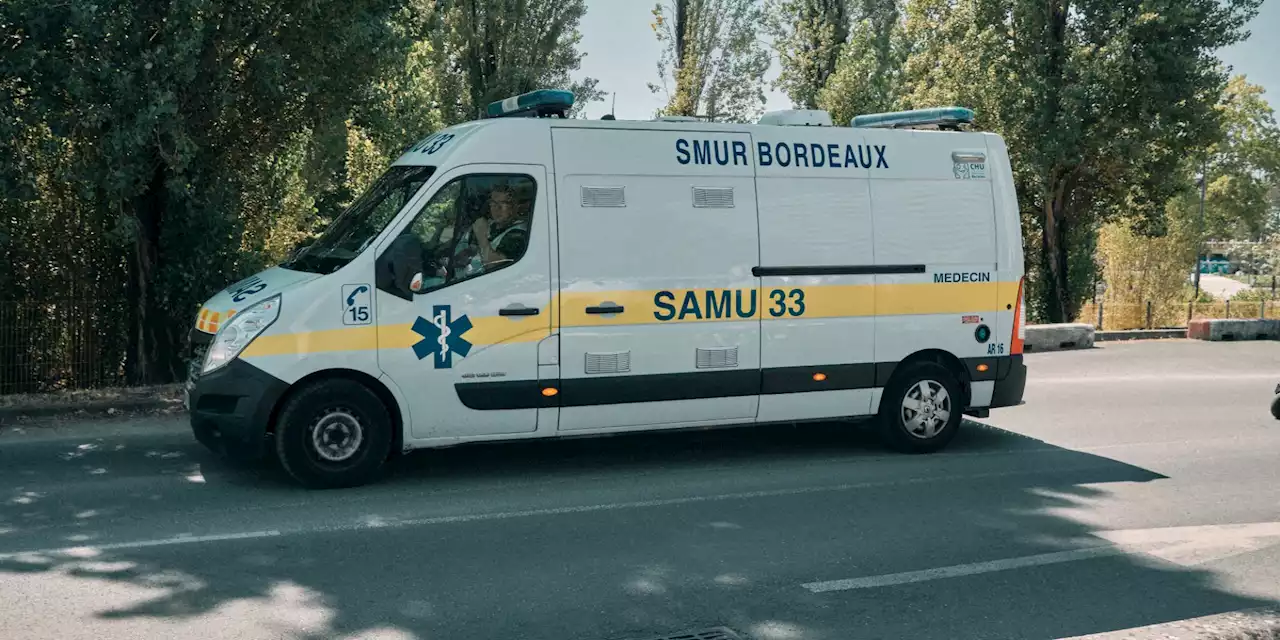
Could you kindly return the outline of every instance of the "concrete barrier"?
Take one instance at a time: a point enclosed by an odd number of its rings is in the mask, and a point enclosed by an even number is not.
[[[1211,341],[1229,341],[1271,339],[1280,339],[1280,320],[1266,319],[1197,319],[1190,322],[1188,327],[1187,338]]]
[[[1187,338],[1187,331],[1184,327],[1175,329],[1145,329],[1127,330],[1095,331],[1095,342],[1138,340],[1169,339]]]
[[[1027,325],[1024,344],[1024,352],[1035,352],[1070,349],[1090,348],[1094,347],[1095,331],[1094,325],[1081,323],[1063,323],[1065,324]]]

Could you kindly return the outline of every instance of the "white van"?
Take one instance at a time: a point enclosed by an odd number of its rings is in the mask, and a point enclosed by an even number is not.
[[[367,483],[392,453],[468,442],[876,416],[887,442],[904,451],[936,451],[954,437],[962,417],[1020,403],[1027,373],[1022,362],[1023,253],[1017,204],[1005,144],[995,134],[946,130],[973,117],[967,109],[950,109],[871,116],[867,126],[831,127],[825,112],[774,112],[756,125],[495,116],[448,128],[414,145],[312,244],[285,263],[233,285],[203,305],[192,336],[203,353],[194,364],[187,399],[197,439],[235,457],[260,457],[271,449],[300,482],[317,488]],[[539,91],[491,105],[490,116],[562,115],[572,98],[567,92]]]

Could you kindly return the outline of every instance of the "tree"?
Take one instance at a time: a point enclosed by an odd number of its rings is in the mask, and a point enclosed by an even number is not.
[[[763,11],[757,0],[674,0],[674,6],[656,5],[653,11],[654,21],[651,25],[664,48],[657,65],[661,86],[649,84],[654,93],[665,92],[668,102],[662,112],[668,115],[705,116],[713,120],[747,122],[757,120],[764,106],[764,76],[770,65],[769,52],[758,36],[763,24]]]
[[[890,111],[900,106],[903,88],[902,77],[908,51],[908,43],[899,0],[864,0],[860,5],[858,18],[852,27],[849,40],[842,48],[834,70],[818,94],[818,105],[831,113],[834,122],[847,124],[857,114]]]
[[[1209,178],[1205,204],[1204,239],[1231,240],[1260,240],[1271,229],[1272,196],[1280,185],[1280,131],[1273,110],[1263,96],[1265,91],[1262,87],[1248,83],[1244,76],[1235,76],[1230,80],[1217,107],[1223,123],[1223,134],[1221,138],[1189,158],[1185,174],[1205,169]],[[1198,194],[1184,194],[1178,212],[1186,218],[1198,214]]]
[[[912,0],[908,18],[934,17],[936,35],[922,35],[908,63],[909,104],[959,103],[977,107],[983,125],[1003,134],[1011,149],[1024,223],[1038,231],[1037,265],[1028,265],[1037,299],[1034,305],[1049,322],[1073,318],[1089,283],[1079,275],[1091,268],[1068,256],[1073,237],[1103,221],[1125,216],[1140,234],[1162,233],[1165,202],[1184,187],[1181,168],[1187,155],[1219,136],[1219,121],[1214,106],[1226,80],[1212,53],[1247,36],[1243,26],[1256,12],[1259,0],[972,0]],[[918,35],[929,26],[916,24],[907,28]]]
[[[13,97],[5,124],[45,138],[33,144],[65,148],[54,175],[77,189],[73,195],[79,223],[89,235],[113,242],[119,265],[92,277],[104,283],[122,283],[129,329],[126,369],[131,382],[172,379],[181,368],[179,348],[199,302],[235,272],[242,226],[237,214],[241,191],[251,180],[242,174],[290,144],[298,133],[347,116],[373,80],[404,59],[411,41],[390,24],[405,6],[405,0],[364,0],[319,4],[305,0],[174,0],[164,3],[117,0],[72,0],[51,5],[40,0],[13,0],[0,5],[0,24],[5,25],[6,55],[0,58],[0,85]],[[48,212],[32,184],[38,174],[20,168],[27,180],[6,184],[7,194]]]
[[[842,48],[849,37],[851,21],[850,0],[773,0],[766,8],[766,28],[773,40],[773,48],[777,52],[781,70],[775,85],[786,93],[797,108],[818,109],[818,95],[836,69]]]
[[[446,123],[475,119],[489,103],[541,88],[555,87],[568,89],[575,94],[574,113],[580,112],[589,103],[603,99],[604,93],[597,89],[597,80],[589,78],[574,82],[569,73],[577,70],[585,54],[577,50],[582,37],[577,28],[586,10],[584,0],[441,0],[442,5],[438,65],[445,75],[464,79],[463,88],[452,88],[452,102],[445,100]]]

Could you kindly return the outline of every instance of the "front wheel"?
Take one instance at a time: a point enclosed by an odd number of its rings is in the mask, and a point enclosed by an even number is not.
[[[900,451],[915,453],[933,452],[945,447],[957,432],[962,418],[964,399],[962,388],[952,373],[943,366],[929,362],[922,362],[911,366],[886,389],[880,404],[880,427],[882,437],[889,446]]]
[[[393,426],[387,408],[374,392],[359,382],[345,379],[332,379],[319,382],[300,389],[290,397],[280,414],[276,431],[276,450],[283,467],[305,487],[321,489],[357,486],[368,482],[376,477],[389,453]]]

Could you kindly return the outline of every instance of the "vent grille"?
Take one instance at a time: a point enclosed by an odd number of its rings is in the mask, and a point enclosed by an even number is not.
[[[732,347],[730,348],[696,349],[696,368],[726,368],[738,366],[738,347]]]
[[[581,206],[585,208],[589,207],[620,208],[626,206],[625,193],[624,187],[599,187],[583,186],[581,190]]]
[[[724,627],[715,627],[713,628],[675,633],[673,634],[640,638],[630,638],[625,640],[743,640],[743,637],[731,629]]]
[[[732,187],[693,187],[693,206],[696,208],[732,208],[735,206],[734,197],[734,191]]]
[[[587,353],[585,357],[585,373],[590,374],[621,373],[629,372],[631,362],[630,351],[609,353]]]

